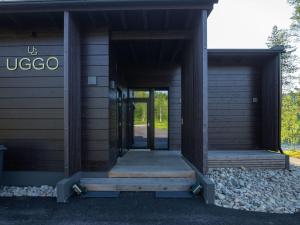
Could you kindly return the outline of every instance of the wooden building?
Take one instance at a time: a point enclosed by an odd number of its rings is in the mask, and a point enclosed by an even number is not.
[[[0,1],[0,143],[6,146],[3,184],[52,184],[63,179],[59,184],[63,193],[81,179],[106,178],[110,173],[112,177],[114,167],[131,153],[141,153],[138,149],[144,149],[144,154],[156,154],[156,163],[161,157],[171,162],[174,150],[182,155],[187,164],[195,171],[200,183],[206,183],[205,174],[209,167],[234,166],[285,167],[285,157],[279,154],[266,152],[266,150],[280,151],[280,54],[283,49],[223,50],[207,50],[207,19],[217,0],[139,0],[55,1],[12,1]],[[161,177],[147,172],[143,171],[144,177],[151,179]],[[132,164],[144,161],[136,155]],[[239,156],[234,160],[225,160],[232,155]],[[163,167],[164,161],[157,165]],[[144,180],[139,180],[141,187]],[[59,201],[65,201],[65,196]]]

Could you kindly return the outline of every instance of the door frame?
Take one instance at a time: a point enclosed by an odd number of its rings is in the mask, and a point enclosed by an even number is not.
[[[153,150],[169,150],[170,144],[170,138],[169,140],[170,132],[169,124],[170,120],[170,116],[169,112],[170,112],[169,92],[169,88],[160,87],[154,88],[148,88],[134,87],[132,88],[128,88],[128,95],[129,97],[129,91],[132,90],[145,91],[149,91],[149,97],[147,98],[134,98],[128,97],[127,111],[128,113],[128,120],[127,122],[129,131],[128,129],[127,143],[128,149],[144,149],[142,148],[134,148],[132,147],[132,143],[134,135],[134,133],[133,129],[134,123],[133,119],[134,115],[130,115],[130,105],[132,102],[146,102],[147,104],[147,148]],[[168,135],[167,148],[160,149],[156,149],[155,146],[155,100],[154,91],[164,90],[168,92]]]
[[[123,93],[122,91],[118,86],[117,91],[117,119],[118,137],[118,144],[119,154],[121,157],[124,153],[123,133],[123,122],[124,124],[123,117]]]

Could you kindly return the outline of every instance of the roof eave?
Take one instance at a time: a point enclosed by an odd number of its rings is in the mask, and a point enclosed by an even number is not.
[[[38,11],[42,12],[47,11],[63,11],[67,10],[71,11],[106,10],[115,10],[119,9],[124,10],[151,9],[205,9],[211,11],[214,4],[218,2],[218,0],[184,0],[186,1],[178,0],[163,0],[159,1],[155,0],[150,1],[148,0],[116,0],[112,1],[104,0],[100,1],[90,0],[65,1],[67,0],[58,1],[54,0],[55,1],[22,1],[0,2],[0,13],[27,12],[34,12]]]

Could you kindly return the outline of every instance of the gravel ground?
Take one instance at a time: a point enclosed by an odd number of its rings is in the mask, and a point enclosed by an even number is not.
[[[210,170],[208,175],[213,180],[216,185],[216,199],[215,204],[226,208],[238,209],[259,212],[282,213],[288,213],[290,214],[300,212],[300,167],[291,165],[291,170],[278,170],[256,169],[234,168],[223,168]]]
[[[1,186],[0,189],[0,197],[56,197],[56,188],[55,188],[51,186],[43,185],[44,186],[36,187],[26,187],[6,186]]]

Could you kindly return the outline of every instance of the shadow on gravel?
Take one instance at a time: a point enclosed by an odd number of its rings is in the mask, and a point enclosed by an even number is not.
[[[68,204],[60,204],[56,203],[55,199],[47,198],[0,198],[0,225],[90,225],[101,224],[114,225],[141,224],[146,225],[150,224],[191,225],[203,224],[208,225],[240,225],[244,224],[255,225],[264,224],[280,225],[299,224],[300,218],[300,214],[286,215],[247,212],[205,205],[201,199],[156,199],[151,193],[135,194],[126,193],[119,198],[88,198],[90,199],[72,198]]]

